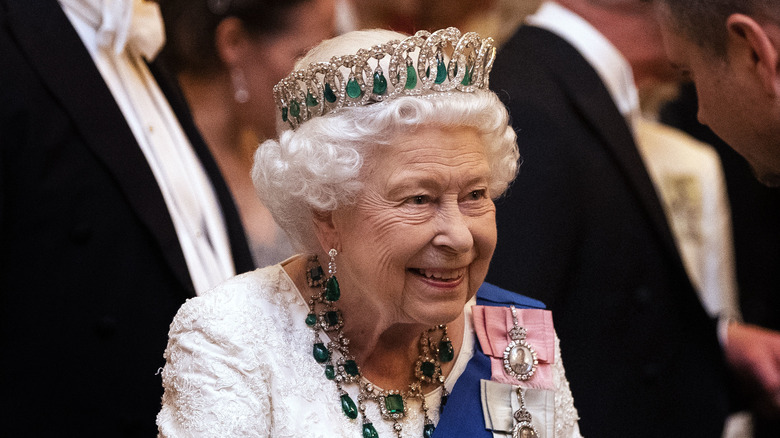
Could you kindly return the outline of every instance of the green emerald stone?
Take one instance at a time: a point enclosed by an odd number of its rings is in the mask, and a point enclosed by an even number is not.
[[[330,311],[326,312],[325,317],[326,323],[327,321],[328,326],[336,326],[339,322],[339,312],[334,310],[335,311]]]
[[[442,84],[447,77],[447,68],[443,60],[439,58],[437,65],[437,73],[435,81],[435,84]]]
[[[420,368],[421,373],[425,376],[429,378],[432,378],[436,370],[436,366],[434,362],[426,361],[421,363]]]
[[[447,340],[448,341],[440,341],[439,346],[439,362],[446,363],[452,361],[454,357],[454,349],[452,345],[451,341]]]
[[[332,103],[336,102],[337,98],[329,83],[326,83],[324,89],[324,96],[326,100],[330,103]]]
[[[313,355],[315,359],[318,363],[324,363],[328,361],[330,357],[330,353],[327,348],[322,342],[313,344]]]
[[[357,418],[358,411],[356,405],[348,394],[342,394],[341,399],[342,411],[348,418],[353,419]]]
[[[386,410],[389,414],[393,414],[397,413],[402,414],[404,413],[404,402],[402,396],[399,394],[392,394],[385,396],[384,401]]]
[[[415,68],[411,65],[407,65],[406,69],[407,71],[407,79],[405,84],[405,88],[408,89],[413,89],[416,87],[417,83],[417,76]]]
[[[306,105],[309,107],[313,107],[318,105],[318,101],[317,100],[311,93],[312,92],[307,92],[306,99]]]
[[[363,438],[378,438],[378,434],[374,427],[372,423],[364,423],[362,429],[362,434]]]
[[[317,318],[315,314],[311,313],[309,313],[306,318],[305,321],[305,322],[308,326],[312,327],[316,324]]]
[[[382,95],[386,93],[387,89],[387,81],[384,75],[377,71],[373,75],[374,82],[373,83],[373,93],[377,95]]]
[[[351,376],[357,376],[359,373],[358,367],[355,361],[353,360],[346,360],[343,366],[346,373]]]
[[[300,114],[300,107],[299,103],[295,100],[290,101],[290,115],[296,118],[298,118]]]
[[[347,95],[351,98],[355,99],[360,97],[363,93],[358,83],[355,78],[351,78],[348,82],[346,87]]]
[[[470,84],[473,69],[469,69],[467,66],[466,69],[463,80],[461,82],[462,85],[466,86]]]
[[[432,424],[427,424],[424,426],[423,433],[423,438],[431,438],[433,435],[435,428],[436,427]]]
[[[288,109],[287,107],[283,107],[281,113],[282,111],[282,118],[283,122],[287,122],[288,120]]]
[[[335,369],[333,365],[326,365],[325,370],[325,375],[328,380],[332,380],[335,378],[336,372],[335,374]]]
[[[325,298],[327,300],[333,302],[337,301],[340,297],[340,290],[338,282],[335,276],[331,276],[328,280],[326,285]]]
[[[314,267],[309,270],[309,276],[312,282],[316,284],[317,283],[319,283],[324,275],[322,267],[318,265],[318,266]]]

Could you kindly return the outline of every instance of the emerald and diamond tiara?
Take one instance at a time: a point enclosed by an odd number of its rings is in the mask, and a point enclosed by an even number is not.
[[[383,101],[402,95],[415,96],[454,91],[467,92],[488,88],[488,77],[495,58],[496,49],[492,38],[481,38],[477,33],[469,32],[462,35],[458,29],[451,27],[433,32],[421,31],[402,40],[394,40],[365,49],[359,49],[355,55],[335,56],[327,62],[315,62],[305,68],[293,72],[274,87],[274,97],[283,119],[294,129],[307,120],[333,111],[343,107],[360,106]]]

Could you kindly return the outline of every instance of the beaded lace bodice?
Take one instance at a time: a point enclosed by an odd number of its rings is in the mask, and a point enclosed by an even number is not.
[[[304,323],[308,310],[306,302],[279,264],[237,276],[200,297],[188,300],[179,311],[170,328],[169,343],[165,353],[167,363],[162,373],[165,390],[157,420],[160,437],[362,437],[360,420],[348,420],[342,412],[335,384],[324,377],[323,368],[312,359],[312,332]],[[556,361],[555,437],[578,437],[577,414],[559,357]],[[450,391],[473,354],[475,340],[469,324],[463,346],[445,385]],[[423,418],[418,402],[410,401],[407,417],[402,420],[404,437],[421,437]],[[367,416],[372,419],[380,437],[393,437],[392,423],[382,420],[376,404],[368,403]],[[432,420],[438,423],[439,389],[426,395]],[[346,389],[356,400],[357,388],[350,384]]]

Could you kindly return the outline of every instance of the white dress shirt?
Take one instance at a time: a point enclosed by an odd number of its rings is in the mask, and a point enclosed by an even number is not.
[[[202,293],[235,274],[235,270],[224,220],[213,187],[168,102],[150,72],[143,58],[151,61],[164,43],[164,35],[159,7],[156,3],[142,0],[58,0],[81,38],[122,112],[157,181],[171,216],[196,292]]]
[[[527,24],[542,28],[554,33],[568,42],[581,54],[596,71],[609,92],[619,111],[632,124],[632,118],[639,115],[639,96],[635,85],[631,66],[615,46],[586,20],[555,2],[547,1],[533,14],[526,18]]]

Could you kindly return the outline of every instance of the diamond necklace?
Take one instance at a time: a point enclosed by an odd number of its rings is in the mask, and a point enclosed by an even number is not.
[[[343,333],[344,322],[341,313],[333,304],[340,298],[340,290],[335,274],[335,250],[330,251],[329,275],[326,279],[316,256],[309,257],[307,272],[307,280],[310,287],[321,289],[317,295],[313,295],[309,301],[309,312],[304,322],[313,329],[313,347],[312,352],[314,359],[324,367],[324,373],[327,379],[335,382],[339,394],[342,411],[347,418],[355,420],[360,413],[362,424],[362,438],[378,438],[378,434],[373,424],[366,416],[366,401],[372,401],[377,403],[383,419],[392,422],[397,437],[401,438],[402,426],[399,421],[404,418],[409,400],[420,399],[424,418],[422,438],[431,438],[435,427],[429,416],[423,389],[423,385],[434,385],[441,388],[441,397],[440,410],[446,404],[448,393],[444,385],[445,378],[441,370],[441,364],[449,362],[454,358],[454,349],[448,336],[446,325],[438,325],[423,332],[420,337],[420,353],[414,367],[414,374],[417,380],[410,384],[407,390],[381,390],[362,377],[360,369],[348,348],[349,340]],[[359,391],[357,405],[343,388],[349,384],[356,384]],[[335,334],[326,345],[320,336],[322,332]],[[437,344],[432,338],[432,333],[441,331],[441,336]],[[334,353],[338,353],[339,357],[335,357]]]

